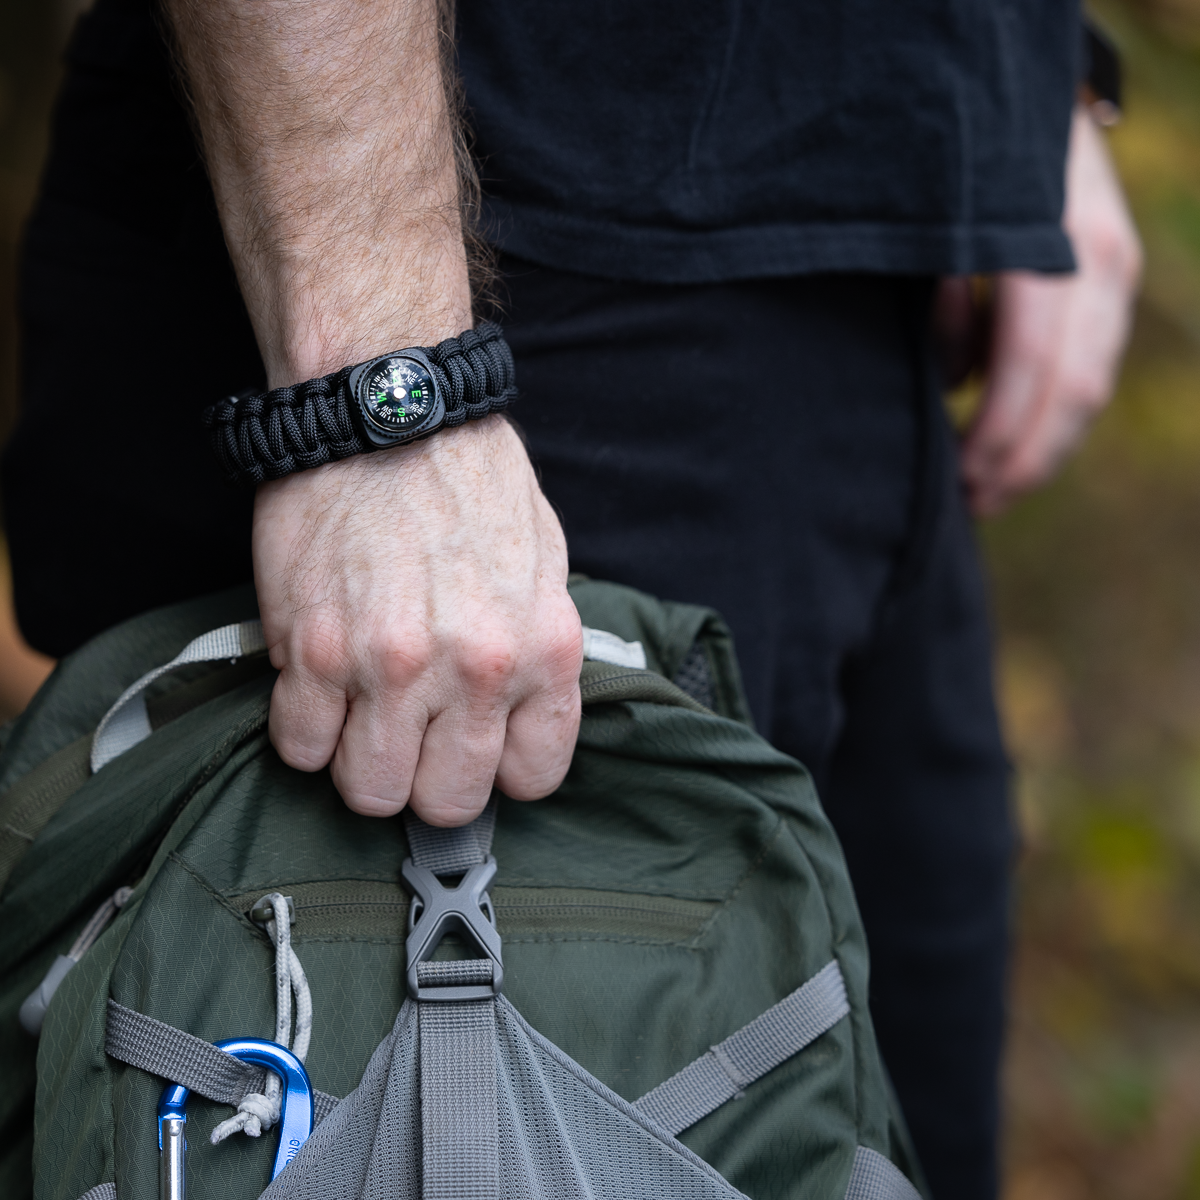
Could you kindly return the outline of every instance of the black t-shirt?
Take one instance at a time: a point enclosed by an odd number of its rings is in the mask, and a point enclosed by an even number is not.
[[[825,271],[932,273],[1022,268],[1056,271],[1072,267],[1070,246],[1060,227],[1065,153],[1080,42],[1079,0],[591,0],[459,0],[459,54],[485,193],[485,232],[510,253],[557,268],[647,281],[693,282]]]

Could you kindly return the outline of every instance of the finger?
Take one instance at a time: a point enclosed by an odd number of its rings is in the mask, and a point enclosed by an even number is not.
[[[457,706],[439,713],[426,727],[412,784],[410,802],[414,813],[431,825],[448,827],[466,824],[482,812],[491,794],[504,745],[508,711],[506,706],[476,707]]]
[[[1102,346],[1093,343],[1098,316],[1090,305],[1078,304],[1074,310],[1062,352],[1059,369],[1049,388],[1045,402],[1038,409],[994,481],[992,505],[995,511],[1049,480],[1079,443],[1111,395],[1116,354],[1105,360]]]
[[[1039,411],[1038,418],[1007,461],[995,485],[995,504],[1002,507],[1049,480],[1082,438],[1094,415],[1095,407],[1072,397],[1056,397]]]
[[[976,498],[978,507],[988,512],[997,512],[1019,496],[1047,482],[1078,443],[1111,396],[1120,355],[1128,329],[1128,291],[1084,270],[1070,284],[1068,314],[1053,359],[1054,369],[1039,403],[1031,410],[1019,435]]]
[[[503,751],[496,774],[496,784],[506,795],[518,800],[534,800],[544,798],[558,788],[569,769],[578,735],[581,712],[577,670],[568,686],[543,690],[513,710],[509,715]]]
[[[574,604],[564,597],[564,602],[544,612],[544,635],[538,665],[538,686],[526,692],[513,707],[508,718],[504,748],[497,771],[497,786],[515,800],[536,800],[556,790],[568,770],[577,739],[581,713],[579,678],[583,655],[582,624]]]
[[[1025,272],[1010,272],[996,279],[996,313],[988,382],[979,414],[964,440],[960,458],[962,475],[975,510],[986,509],[991,503],[1008,459],[1014,454],[1049,394],[1056,374],[1070,302],[1070,280],[1041,277]]]
[[[269,721],[269,738],[282,760],[293,768],[311,772],[323,768],[334,755],[346,717],[347,705],[345,689],[339,684],[299,666],[284,666],[272,691]]]
[[[392,816],[403,809],[409,800],[413,778],[429,719],[428,711],[419,698],[409,693],[390,693],[380,690],[358,694],[350,705],[331,768],[331,778],[347,806],[354,811],[367,816]]]

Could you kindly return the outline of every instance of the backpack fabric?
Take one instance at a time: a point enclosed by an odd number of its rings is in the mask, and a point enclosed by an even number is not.
[[[912,1200],[921,1182],[878,1055],[867,1007],[867,949],[841,852],[804,768],[752,732],[727,628],[713,612],[578,578],[570,591],[590,632],[581,683],[585,711],[570,773],[553,797],[524,805],[497,793],[477,829],[449,836],[411,821],[368,819],[345,808],[325,771],[306,775],[282,764],[265,732],[274,674],[256,636],[254,592],[244,588],[152,613],[109,631],[64,661],[9,733],[0,758],[0,1194],[42,1200],[150,1200],[160,1194],[157,1107],[171,1071],[195,1073],[187,1114],[186,1184],[192,1198],[529,1197]],[[414,1000],[409,984],[410,859],[450,886],[491,852],[498,866],[488,891],[502,950],[503,995],[449,1004]],[[209,1144],[208,1133],[263,1076],[203,1043],[277,1033],[277,954],[292,953],[312,994],[306,1065],[317,1094],[318,1125],[274,1181],[277,1132]],[[476,980],[452,938],[420,969],[423,988]],[[251,916],[266,895],[287,896],[295,916],[286,953]],[[214,630],[199,652],[156,680],[104,720],[124,691]],[[20,1028],[19,1012],[42,989],[40,1039]]]

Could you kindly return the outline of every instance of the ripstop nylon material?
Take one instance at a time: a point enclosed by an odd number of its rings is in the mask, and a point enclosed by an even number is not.
[[[85,783],[90,773],[88,759],[92,739],[90,734],[74,740],[33,769],[0,797],[0,893],[4,888],[12,872],[62,803]]]
[[[672,1135],[680,1133],[807,1046],[849,1012],[841,971],[835,960],[803,986],[633,1104],[635,1110]],[[418,1004],[421,1041],[421,1084],[425,1155],[435,1164],[440,1188],[477,1135],[491,1155],[495,1131],[474,1109],[494,1102],[494,1001],[459,1004]],[[120,1060],[179,1082],[212,1099],[225,1100],[243,1086],[258,1092],[263,1072],[188,1034],[110,1001],[107,1052]],[[490,979],[491,964],[484,959],[421,964],[421,984],[480,983]],[[317,1092],[318,1123],[338,1101]],[[448,1043],[463,1054],[463,1061],[446,1062]],[[470,1163],[466,1173],[479,1178],[492,1178],[484,1169]],[[463,1139],[463,1124],[473,1129],[472,1138]],[[452,1195],[454,1191],[436,1190],[429,1195]]]
[[[636,1108],[672,1134],[679,1134],[729,1100],[739,1096],[745,1088],[793,1056],[850,1012],[842,973],[836,961],[832,962],[789,996],[634,1103]]]
[[[126,690],[103,717],[94,735],[90,758],[91,771],[95,774],[115,758],[151,735],[151,728],[144,695],[145,689],[158,678],[183,665],[231,659],[264,650],[266,645],[260,620],[250,620],[224,626],[195,638],[171,661],[146,673]]]

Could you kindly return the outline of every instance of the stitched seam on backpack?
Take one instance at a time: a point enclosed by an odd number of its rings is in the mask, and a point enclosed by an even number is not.
[[[219,772],[242,746],[260,733],[268,721],[269,703],[261,703],[256,711],[218,742],[195,780],[165,821],[162,834],[138,861],[133,872],[134,877],[141,875],[137,890],[143,893],[162,866],[162,862],[152,872],[163,845],[186,810],[199,793]],[[164,864],[176,851],[171,849],[163,858]]]
[[[851,1076],[853,1083],[856,1130],[862,1130],[864,1118],[864,1089],[859,1085],[862,1081],[860,1074],[866,1066],[859,1049],[859,1032],[856,1022],[856,1009],[850,1002],[850,1010],[846,1018],[849,1031],[849,1051],[852,1061]],[[836,922],[830,907],[822,874],[808,853],[798,833],[789,822],[785,821],[791,838],[819,885],[817,889],[831,935],[831,949],[843,943],[845,937],[838,935]],[[848,982],[846,988],[848,1003],[850,998]],[[835,952],[834,957],[841,965],[840,958]],[[850,886],[847,876],[845,885]],[[847,973],[843,970],[843,980]]]
[[[257,938],[269,946],[273,945],[265,929],[258,926],[249,919],[249,915],[236,907],[232,902],[212,886],[176,849],[168,853],[167,859],[179,867],[220,906],[236,918],[239,923],[255,934]]]
[[[762,864],[779,839],[781,830],[785,823],[782,816],[772,809],[778,823],[769,838],[767,838],[745,872],[735,883],[733,887],[714,912],[705,922],[689,944],[689,948],[700,949],[702,941],[707,935],[720,917],[736,899],[749,881]]]

